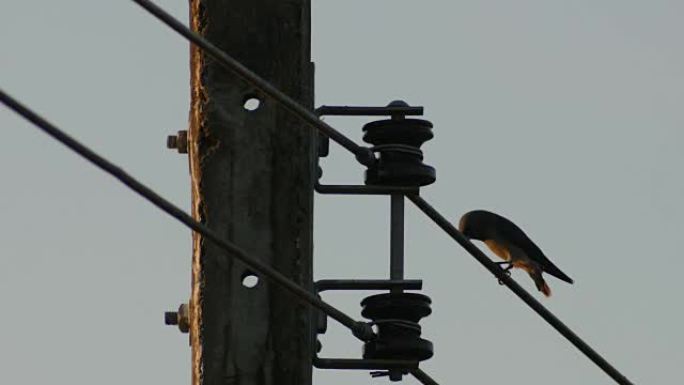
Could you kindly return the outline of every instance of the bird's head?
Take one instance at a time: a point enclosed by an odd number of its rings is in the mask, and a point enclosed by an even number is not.
[[[467,213],[462,216],[459,222],[459,231],[465,236],[470,239],[483,241],[492,237],[489,233],[493,227],[489,224],[493,219],[493,214],[483,210],[475,210]]]

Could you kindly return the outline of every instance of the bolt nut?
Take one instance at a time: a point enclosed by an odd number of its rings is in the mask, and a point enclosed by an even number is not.
[[[172,149],[178,148],[177,147],[177,139],[178,139],[176,135],[170,135],[168,136],[167,137],[167,148]]]
[[[179,320],[178,313],[174,311],[170,312],[165,312],[164,316],[165,324],[168,325],[178,325]]]
[[[182,130],[177,132],[177,135],[169,135],[167,138],[167,148],[172,149],[177,149],[178,153],[184,154],[188,153],[188,139],[187,130]]]
[[[177,325],[179,330],[183,333],[188,333],[190,328],[189,321],[189,304],[181,304],[177,311],[165,312],[164,317],[166,325]]]

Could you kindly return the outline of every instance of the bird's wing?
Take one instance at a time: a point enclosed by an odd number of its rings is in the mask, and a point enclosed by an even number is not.
[[[528,255],[529,258],[535,261],[539,264],[543,271],[551,275],[568,283],[572,284],[573,282],[572,278],[571,278],[563,272],[545,256],[541,249],[528,238],[529,244],[525,250],[529,250]]]
[[[500,236],[521,249],[526,253],[528,257],[538,263],[542,270],[555,277],[564,281],[572,284],[573,280],[569,276],[564,273],[548,259],[537,245],[516,225],[512,222],[502,217],[499,217],[509,223],[505,226],[497,226],[497,230],[504,231]]]

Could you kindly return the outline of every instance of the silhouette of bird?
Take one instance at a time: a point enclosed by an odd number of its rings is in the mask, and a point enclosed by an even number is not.
[[[526,270],[535,283],[537,289],[547,297],[551,295],[551,290],[542,276],[543,271],[572,285],[573,280],[552,263],[535,243],[516,225],[506,218],[497,214],[483,210],[474,210],[463,215],[459,222],[459,230],[468,238],[484,242],[492,252],[504,260],[496,264],[507,264],[506,271],[514,267]]]

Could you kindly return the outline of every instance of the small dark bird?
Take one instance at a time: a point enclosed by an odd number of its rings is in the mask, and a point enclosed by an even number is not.
[[[547,297],[551,295],[551,291],[541,274],[545,272],[572,285],[573,280],[552,263],[543,253],[539,247],[530,240],[526,234],[516,225],[508,219],[494,213],[482,210],[476,210],[467,213],[460,218],[459,229],[467,238],[483,241],[494,253],[505,261],[498,264],[508,264],[505,270],[507,271],[514,267],[524,269],[534,281],[538,290]]]

